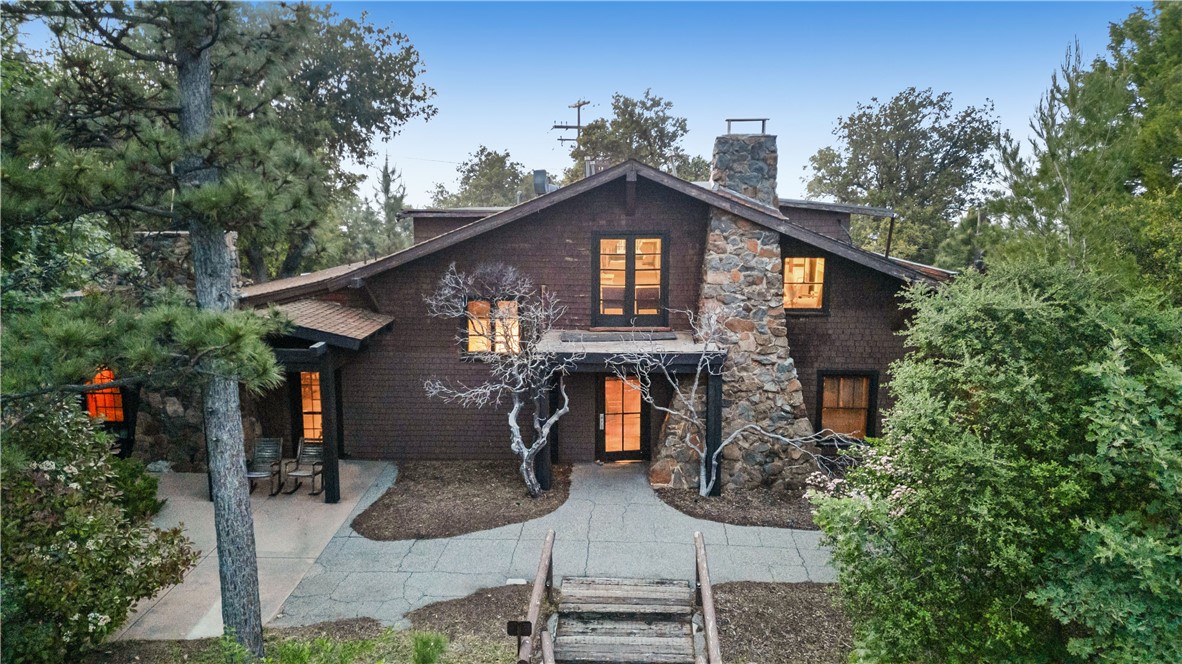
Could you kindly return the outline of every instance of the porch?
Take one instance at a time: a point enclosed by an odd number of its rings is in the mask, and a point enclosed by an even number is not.
[[[391,463],[370,461],[344,461],[339,464],[339,485],[343,499],[333,504],[323,504],[319,496],[309,496],[306,491],[271,497],[264,491],[256,491],[251,497],[263,624],[275,618],[288,597],[308,572],[334,535],[347,528],[356,512],[382,493],[393,483],[395,471]],[[222,635],[220,589],[213,507],[207,496],[207,478],[205,473],[170,473],[157,474],[159,481],[158,497],[168,501],[152,521],[160,528],[182,527],[199,554],[198,564],[186,574],[183,583],[166,589],[158,596],[139,603],[115,639],[193,639]]]

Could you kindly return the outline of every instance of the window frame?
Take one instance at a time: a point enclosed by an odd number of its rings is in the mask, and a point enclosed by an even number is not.
[[[669,239],[667,233],[658,231],[648,232],[641,231],[609,232],[594,232],[591,252],[592,274],[591,327],[668,327],[669,289]],[[601,259],[600,248],[602,240],[627,240],[625,276],[625,311],[629,306],[635,311],[635,239],[652,238],[659,239],[661,243],[661,253],[660,284],[661,294],[658,314],[601,314]]]
[[[781,300],[786,316],[829,316],[829,279],[831,262],[830,256],[822,255],[786,255],[781,251]],[[822,289],[821,298],[821,306],[817,308],[789,308],[784,301],[788,283],[786,264],[788,260],[793,258],[800,259],[822,259],[825,264],[821,284]]]
[[[824,387],[826,377],[855,377],[868,378],[868,403],[864,438],[877,437],[879,374],[878,370],[867,370],[857,369],[847,370],[823,369],[817,371],[816,396],[816,428],[819,432],[825,428],[823,416],[824,406]]]
[[[520,302],[515,298],[504,298],[495,300],[477,297],[470,297],[465,302],[465,313],[463,325],[463,342],[461,346],[461,356],[466,359],[472,359],[491,354],[500,354],[504,355],[517,354],[510,351],[501,352],[496,350],[497,331],[491,313],[494,305],[499,306],[503,302],[512,302],[517,305],[516,330],[517,328],[516,352],[520,352],[522,335],[520,315]],[[488,324],[494,328],[492,332],[491,349],[483,351],[470,351],[471,339],[471,329],[472,319],[467,316],[468,308],[472,302],[487,302],[489,306],[489,313]]]

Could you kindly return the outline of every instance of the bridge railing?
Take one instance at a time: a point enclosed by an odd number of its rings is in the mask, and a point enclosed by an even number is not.
[[[696,562],[695,571],[695,599],[702,613],[706,654],[705,664],[722,664],[717,621],[715,610],[713,592],[709,574],[707,556],[704,543],[704,538],[701,532],[695,532],[694,536],[695,558]]]
[[[549,529],[542,550],[527,611],[526,621],[509,621],[507,627],[508,635],[517,637],[518,645],[517,664],[530,664],[534,646],[540,642],[543,654],[544,662],[553,662],[553,647],[548,633],[541,632],[539,621],[543,600],[550,600],[552,595],[553,577],[553,548],[555,537],[554,529]],[[550,659],[545,661],[547,645],[549,645]]]

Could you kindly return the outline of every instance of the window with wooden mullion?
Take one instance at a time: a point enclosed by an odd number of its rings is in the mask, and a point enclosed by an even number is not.
[[[600,238],[598,242],[599,266],[596,289],[598,305],[593,314],[593,324],[601,326],[664,326],[666,319],[666,290],[663,270],[665,242],[662,237],[620,236]]]

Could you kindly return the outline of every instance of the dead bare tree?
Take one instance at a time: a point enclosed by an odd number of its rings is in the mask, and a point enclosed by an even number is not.
[[[430,316],[465,321],[465,326],[455,339],[470,357],[489,366],[489,379],[478,385],[452,384],[433,378],[423,383],[428,396],[466,407],[496,406],[506,399],[512,404],[508,414],[511,448],[520,460],[519,470],[530,496],[537,497],[542,490],[535,471],[535,458],[547,446],[553,426],[569,411],[569,398],[561,379],[581,359],[581,355],[561,355],[542,349],[541,342],[567,310],[552,293],[535,288],[531,280],[514,267],[499,263],[484,264],[467,273],[459,272],[453,262],[440,280],[435,292],[425,298]],[[518,419],[523,411],[531,411],[533,442],[527,444]],[[552,413],[545,413],[553,383],[558,384],[562,405]]]
[[[864,444],[860,440],[826,429],[804,437],[788,437],[751,423],[732,428],[722,439],[719,446],[709,457],[706,445],[707,425],[704,405],[706,385],[710,375],[721,375],[725,380],[734,373],[734,368],[728,371],[712,359],[725,351],[728,334],[717,308],[709,308],[700,315],[687,311],[677,311],[690,321],[695,341],[705,347],[692,374],[673,370],[675,356],[659,350],[655,343],[649,348],[644,347],[645,332],[636,332],[633,337],[643,342],[635,351],[618,353],[606,360],[607,367],[618,377],[632,384],[651,408],[666,415],[670,424],[677,425],[681,443],[696,453],[704,462],[699,464],[699,494],[704,497],[709,495],[719,477],[720,456],[725,448],[746,436],[757,435],[795,448],[817,463],[818,471],[831,478],[836,471],[835,465],[811,450],[810,446],[824,442],[836,442],[846,446]],[[671,396],[667,404],[660,403],[653,395],[654,380],[671,388]]]

